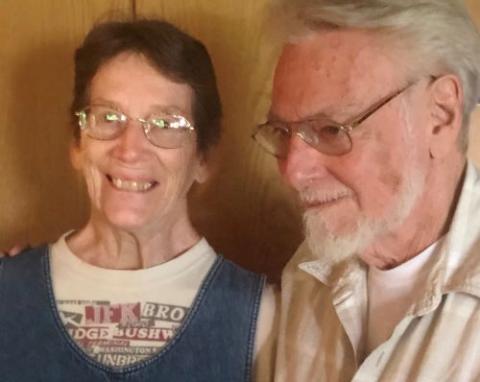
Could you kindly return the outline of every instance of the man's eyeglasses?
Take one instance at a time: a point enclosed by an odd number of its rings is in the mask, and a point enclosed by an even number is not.
[[[327,155],[338,156],[345,154],[351,151],[353,143],[352,144],[351,132],[363,122],[381,108],[395,98],[412,86],[416,82],[412,82],[403,88],[392,93],[370,107],[348,124],[342,124],[332,121],[327,118],[317,118],[294,122],[268,121],[257,126],[252,137],[261,147],[269,153],[280,159],[287,157],[291,138],[296,135],[318,151]]]
[[[127,126],[129,121],[136,120],[142,125],[145,136],[150,143],[157,147],[168,149],[173,149],[181,147],[191,136],[194,131],[194,126],[184,117],[180,115],[163,113],[153,114],[145,119],[139,118],[132,118],[121,112],[110,107],[102,105],[91,105],[75,113],[78,118],[79,127],[83,131],[91,138],[99,140],[112,140],[120,136]]]

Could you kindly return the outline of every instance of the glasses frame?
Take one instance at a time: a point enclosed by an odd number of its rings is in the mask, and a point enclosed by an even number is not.
[[[291,122],[276,122],[285,126],[285,131],[288,132],[289,138],[290,140],[294,133],[306,143],[318,151],[326,155],[337,156],[345,155],[351,151],[353,147],[353,141],[350,133],[359,126],[366,120],[379,110],[419,81],[417,80],[408,83],[406,86],[384,97],[370,106],[364,111],[355,117],[348,123],[339,123],[328,119],[328,126],[338,128],[340,132],[345,134],[349,142],[349,148],[346,150],[335,152],[328,152],[322,151],[320,147],[312,142],[305,133],[300,126],[318,121],[318,118],[304,119],[306,120]],[[260,141],[257,137],[265,127],[271,125],[273,121],[268,121],[258,125],[251,136],[266,152],[280,159],[284,159],[287,155],[283,156],[276,153]],[[433,76],[430,76],[433,81],[437,78]]]
[[[97,140],[108,141],[113,140],[121,136],[128,126],[128,123],[132,121],[136,121],[140,123],[144,132],[145,137],[149,143],[156,147],[164,149],[174,149],[170,147],[164,147],[152,141],[150,134],[152,127],[151,117],[146,118],[132,117],[120,110],[108,105],[96,104],[91,104],[74,113],[78,120],[78,125],[81,131],[83,131],[91,138]],[[89,134],[88,117],[88,110],[93,107],[102,107],[118,113],[120,116],[120,124],[121,128],[118,129],[118,133],[108,138],[99,138]],[[184,121],[185,126],[174,128],[170,127],[164,128],[166,130],[171,129],[180,130],[180,129],[190,133],[195,131],[195,127],[184,115],[164,113],[171,117],[179,118]]]

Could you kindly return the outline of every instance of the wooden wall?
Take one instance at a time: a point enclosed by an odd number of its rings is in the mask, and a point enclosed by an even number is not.
[[[473,119],[471,123],[470,140],[470,144],[469,155],[476,163],[480,165],[480,106],[477,106],[473,116]],[[480,29],[480,0],[465,0],[466,3],[475,21],[478,28]]]
[[[223,138],[213,161],[215,171],[209,184],[196,188],[192,200],[193,217],[199,229],[217,249],[228,257],[254,270],[266,272],[275,277],[301,239],[299,219],[276,172],[275,162],[260,152],[248,137],[255,123],[261,122],[268,105],[271,72],[275,50],[262,40],[262,20],[268,0],[23,0],[1,0],[0,5],[0,125],[0,249],[19,241],[37,243],[53,240],[65,230],[80,226],[86,219],[88,208],[81,180],[71,169],[68,160],[68,148],[71,130],[68,124],[68,107],[71,100],[73,51],[95,21],[115,17],[138,15],[161,17],[172,22],[204,41],[211,54],[216,68],[225,113]],[[472,132],[471,152],[480,164],[480,133]],[[480,3],[476,0],[466,0],[473,14],[480,23]],[[475,119],[480,120],[480,112]]]

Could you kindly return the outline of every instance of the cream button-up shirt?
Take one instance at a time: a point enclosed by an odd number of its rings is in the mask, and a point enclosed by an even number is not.
[[[469,162],[461,194],[452,223],[428,274],[425,291],[414,301],[389,338],[365,357],[367,303],[367,269],[358,259],[333,267],[312,256],[304,242],[284,270],[282,282],[282,301],[276,371],[276,382],[303,382],[324,381],[328,382],[359,381],[409,382],[480,381],[480,172]]]

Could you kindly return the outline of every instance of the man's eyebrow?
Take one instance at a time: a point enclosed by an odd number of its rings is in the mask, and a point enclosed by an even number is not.
[[[267,121],[289,122],[305,121],[310,120],[323,119],[328,120],[333,122],[337,122],[337,118],[333,117],[334,113],[327,112],[321,111],[323,112],[317,112],[298,119],[292,120],[288,120],[288,121],[280,117],[273,113],[269,113],[267,116]],[[342,117],[344,113],[342,112]]]
[[[266,117],[267,121],[279,121],[282,119],[277,116],[273,112],[269,111]]]
[[[291,121],[286,121],[271,111],[267,115],[267,121],[291,122],[311,120],[322,119],[328,120],[334,122],[341,124],[351,120],[357,117],[363,110],[359,110],[359,104],[354,102],[350,102],[340,108],[336,106],[332,106],[325,109],[321,111],[315,112],[304,117],[303,118]]]

